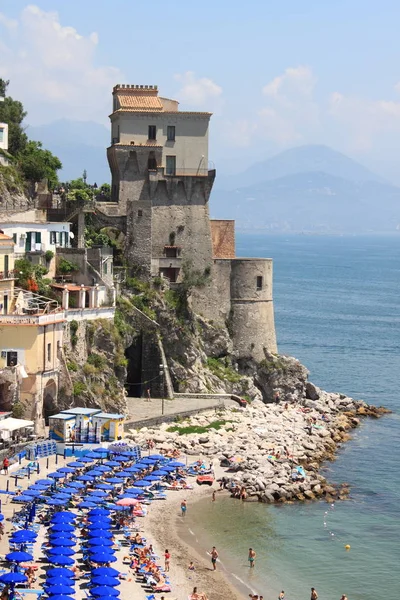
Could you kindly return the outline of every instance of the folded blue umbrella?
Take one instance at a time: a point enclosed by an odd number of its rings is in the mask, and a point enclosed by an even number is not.
[[[69,595],[74,593],[74,587],[63,584],[56,584],[58,585],[45,586],[46,593],[50,596],[57,595],[62,595],[66,594]]]
[[[75,553],[75,551],[68,547],[62,546],[61,547],[57,547],[49,549],[47,553],[50,557],[59,556],[61,555],[66,556],[73,556]]]
[[[74,462],[67,463],[67,467],[72,467],[77,468],[84,467],[85,465],[85,463],[80,461],[72,461]]]
[[[51,533],[54,532],[73,532],[75,531],[75,527],[68,522],[61,522],[55,524],[51,526]]]
[[[61,473],[57,471],[58,472],[55,472],[48,474],[48,477],[54,479],[60,479],[65,477],[65,474]]]
[[[22,551],[13,551],[15,552],[8,553],[5,557],[7,561],[19,563],[20,562],[24,562],[33,560],[33,558],[32,554]]]
[[[107,597],[113,596],[115,597],[120,595],[119,591],[112,587],[106,586],[98,586],[100,587],[95,587],[90,590],[91,595],[98,597],[109,596]]]
[[[71,558],[67,556],[63,555],[60,555],[56,556],[50,556],[48,560],[53,564],[58,565],[65,566],[69,566],[74,564],[74,560]]]
[[[92,577],[91,582],[93,585],[98,586],[116,587],[120,584],[120,580],[115,577],[113,577],[106,575],[100,575],[98,576]]]
[[[16,572],[10,572],[4,574],[0,576],[0,582],[6,584],[13,584],[26,582],[28,578],[23,574]]]
[[[93,569],[91,574],[93,575],[91,576],[99,576],[104,575],[112,577],[118,577],[121,573],[115,569],[111,567],[98,567],[94,569]]]
[[[74,578],[74,574],[70,569],[62,568],[64,567],[60,567],[56,568],[51,568],[47,570],[46,575],[48,577],[54,577],[61,576],[66,577],[72,579]]]

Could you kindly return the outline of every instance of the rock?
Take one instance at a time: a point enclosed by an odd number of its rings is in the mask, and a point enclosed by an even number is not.
[[[312,400],[318,400],[320,397],[321,390],[311,382],[307,382],[306,387],[306,398]]]

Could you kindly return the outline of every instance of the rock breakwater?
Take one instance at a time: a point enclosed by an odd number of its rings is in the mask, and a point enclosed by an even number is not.
[[[349,485],[332,486],[319,472],[320,465],[325,461],[334,459],[337,448],[349,439],[351,430],[359,425],[361,418],[368,416],[379,417],[388,410],[368,405],[362,401],[353,399],[342,394],[325,392],[308,382],[307,398],[299,402],[268,404],[256,399],[245,408],[232,408],[217,412],[213,410],[194,416],[173,425],[165,423],[156,428],[129,431],[128,437],[141,445],[151,438],[159,450],[164,451],[177,449],[189,456],[200,456],[208,462],[218,461],[220,465],[227,468],[226,476],[229,487],[234,486],[237,495],[244,491],[247,501],[275,502],[302,501],[325,497],[328,501],[345,498],[349,493]]]

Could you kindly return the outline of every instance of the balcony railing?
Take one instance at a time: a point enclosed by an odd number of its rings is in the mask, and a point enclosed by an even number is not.
[[[12,279],[16,277],[14,270],[9,270],[5,271],[0,271],[0,280]]]
[[[0,315],[0,325],[8,324],[9,325],[45,325],[65,321],[65,312],[61,308],[59,312],[55,312],[51,314],[30,315],[24,314],[14,314]]]

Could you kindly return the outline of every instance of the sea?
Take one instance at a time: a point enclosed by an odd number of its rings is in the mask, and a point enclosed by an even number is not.
[[[242,590],[263,595],[266,600],[275,600],[282,589],[287,600],[309,600],[311,586],[316,588],[320,600],[340,600],[343,593],[351,600],[400,599],[400,235],[383,236],[252,235],[240,233],[237,237],[237,255],[274,258],[274,305],[279,352],[297,357],[310,370],[310,380],[327,391],[341,391],[355,398],[390,408],[394,412],[379,419],[365,419],[339,451],[336,461],[325,465],[323,472],[331,482],[349,482],[351,491],[350,500],[332,504],[324,502],[273,506],[241,502],[216,496],[218,501],[202,500],[191,515],[188,510],[187,527],[201,549],[211,544],[217,546],[221,561],[219,565]],[[257,551],[256,567],[250,571],[247,559],[249,546]]]

